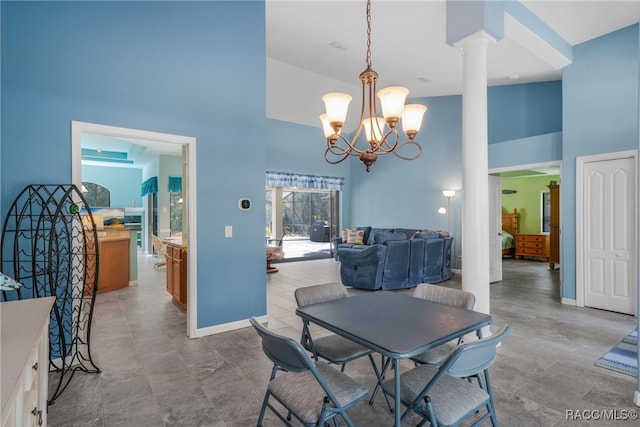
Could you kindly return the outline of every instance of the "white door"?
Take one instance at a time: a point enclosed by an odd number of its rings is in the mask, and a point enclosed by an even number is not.
[[[501,178],[496,176],[489,175],[489,239],[490,261],[490,283],[496,282],[502,280],[502,239],[501,234],[502,228],[501,183]]]
[[[636,280],[635,195],[635,159],[631,157],[618,158],[587,162],[583,165],[583,257],[584,298],[585,306],[630,314],[636,314],[635,284]]]

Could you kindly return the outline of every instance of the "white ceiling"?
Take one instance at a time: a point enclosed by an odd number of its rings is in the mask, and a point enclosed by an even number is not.
[[[319,127],[318,115],[325,110],[320,96],[328,92],[347,92],[353,96],[349,117],[357,116],[361,89],[358,74],[366,68],[366,0],[333,1],[329,0],[266,0],[267,68],[267,117]],[[379,73],[378,88],[400,84],[410,90],[410,97],[442,96],[462,93],[463,58],[460,52],[446,43],[446,2],[442,0],[373,0],[371,8],[371,34],[372,68]],[[520,2],[542,20],[572,46],[640,21],[640,0],[622,1],[531,0]],[[488,47],[488,84],[495,85],[558,80],[562,73],[506,35],[504,39]],[[515,75],[520,76],[516,81],[509,78]]]
[[[324,109],[321,98],[324,93],[337,91],[350,93],[354,97],[346,129],[354,128],[361,89],[358,74],[366,68],[366,0],[266,0],[267,104],[267,117],[312,126],[319,126],[318,116]],[[446,43],[445,12],[447,3],[443,0],[373,0],[371,12],[371,34],[372,66],[379,74],[378,88],[400,84],[410,90],[410,98],[458,94],[462,93],[462,54]],[[540,18],[572,46],[636,23],[640,21],[640,0],[615,1],[530,0],[520,2]],[[556,69],[507,36],[490,47],[488,53],[488,85],[497,85],[556,80],[561,78],[561,70]],[[147,149],[141,159],[158,154],[181,155],[177,144],[154,144],[148,141],[136,141]],[[109,146],[104,141],[83,142],[83,147],[109,149],[116,151],[134,151],[127,141],[111,141]],[[520,76],[514,80],[509,76]]]

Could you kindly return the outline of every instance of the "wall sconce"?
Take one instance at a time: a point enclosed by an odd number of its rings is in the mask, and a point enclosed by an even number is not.
[[[450,204],[451,198],[455,195],[456,191],[454,190],[443,190],[442,192],[443,196],[447,198],[447,207],[445,212],[443,212],[447,214],[447,219],[448,223],[447,232],[450,232],[451,226]],[[438,213],[444,213],[439,210]],[[440,209],[444,210],[444,207]]]

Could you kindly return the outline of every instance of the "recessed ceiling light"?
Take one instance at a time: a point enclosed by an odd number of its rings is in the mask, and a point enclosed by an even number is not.
[[[521,76],[517,74],[513,74],[509,76],[509,79],[512,80],[516,80],[520,79]]]
[[[347,48],[339,42],[334,41],[330,43],[329,44],[329,45],[339,50],[346,50]]]
[[[428,83],[432,81],[425,77],[417,77],[417,81],[418,80],[424,83]]]

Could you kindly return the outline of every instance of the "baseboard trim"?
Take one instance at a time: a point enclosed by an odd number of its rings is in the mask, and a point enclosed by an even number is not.
[[[575,299],[562,298],[561,301],[562,304],[567,305],[573,306],[577,306],[577,303]]]
[[[249,319],[245,319],[243,320],[216,325],[204,328],[200,328],[196,329],[196,334],[191,338],[198,338],[202,337],[231,331],[244,328],[251,326]],[[268,323],[268,315],[263,316],[256,316],[257,320],[261,323]]]

